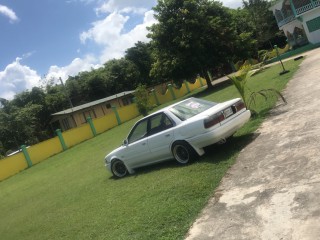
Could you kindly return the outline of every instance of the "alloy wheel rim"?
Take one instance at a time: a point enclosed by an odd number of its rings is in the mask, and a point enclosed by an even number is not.
[[[117,176],[121,177],[125,175],[127,170],[126,169],[125,165],[123,164],[124,163],[119,162],[115,163],[113,168],[114,172]]]
[[[179,145],[175,147],[175,155],[180,162],[184,163],[188,161],[189,159],[189,155],[188,150],[183,146]]]

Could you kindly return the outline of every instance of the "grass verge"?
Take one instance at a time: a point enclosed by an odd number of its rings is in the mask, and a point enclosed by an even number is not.
[[[137,239],[183,239],[188,229],[208,200],[228,169],[234,162],[241,149],[253,140],[252,134],[258,127],[265,117],[269,109],[276,103],[276,99],[269,99],[267,103],[258,100],[256,110],[260,113],[241,129],[231,141],[221,146],[211,146],[206,149],[206,154],[195,163],[182,167],[172,161],[144,168],[138,169],[136,174],[119,180],[113,179],[103,166],[103,159],[106,153],[120,145],[136,119],[123,124],[95,138],[78,145],[0,183],[0,235],[2,239]],[[257,90],[270,87],[282,90],[297,69],[300,62],[289,61],[285,63],[290,72],[286,75],[278,76],[281,69],[280,65],[273,66],[258,74],[249,80],[249,87],[253,90]],[[198,92],[195,96],[214,101],[222,101],[239,96],[234,87],[226,82],[215,87],[214,91],[206,91]]]

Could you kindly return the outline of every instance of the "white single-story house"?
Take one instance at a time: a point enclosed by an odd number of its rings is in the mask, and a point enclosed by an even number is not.
[[[279,29],[284,32],[288,40],[289,45],[292,47],[298,47],[309,43],[314,44],[320,43],[320,0],[279,0],[272,5],[268,10],[272,10],[278,24]]]

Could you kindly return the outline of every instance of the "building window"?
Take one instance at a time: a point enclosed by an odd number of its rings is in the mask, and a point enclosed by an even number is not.
[[[68,118],[65,118],[63,119],[62,120],[63,129],[66,130],[67,130],[71,128],[69,123],[69,119]]]
[[[318,18],[315,18],[311,20],[306,22],[308,29],[310,33],[316,31],[320,29],[320,17],[316,17]]]
[[[96,118],[96,116],[93,110],[91,110],[83,112],[84,121],[81,123],[86,123],[87,122],[87,118],[90,117],[93,119],[94,118]]]
[[[131,97],[127,97],[122,99],[123,106],[129,105],[129,104],[133,103],[133,101]]]

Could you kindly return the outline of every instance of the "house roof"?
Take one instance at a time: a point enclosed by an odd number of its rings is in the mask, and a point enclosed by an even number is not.
[[[55,116],[67,114],[91,107],[102,103],[107,102],[111,100],[116,99],[120,97],[134,93],[134,91],[125,91],[105,98],[94,101],[81,105],[58,112],[52,114],[50,115]]]

